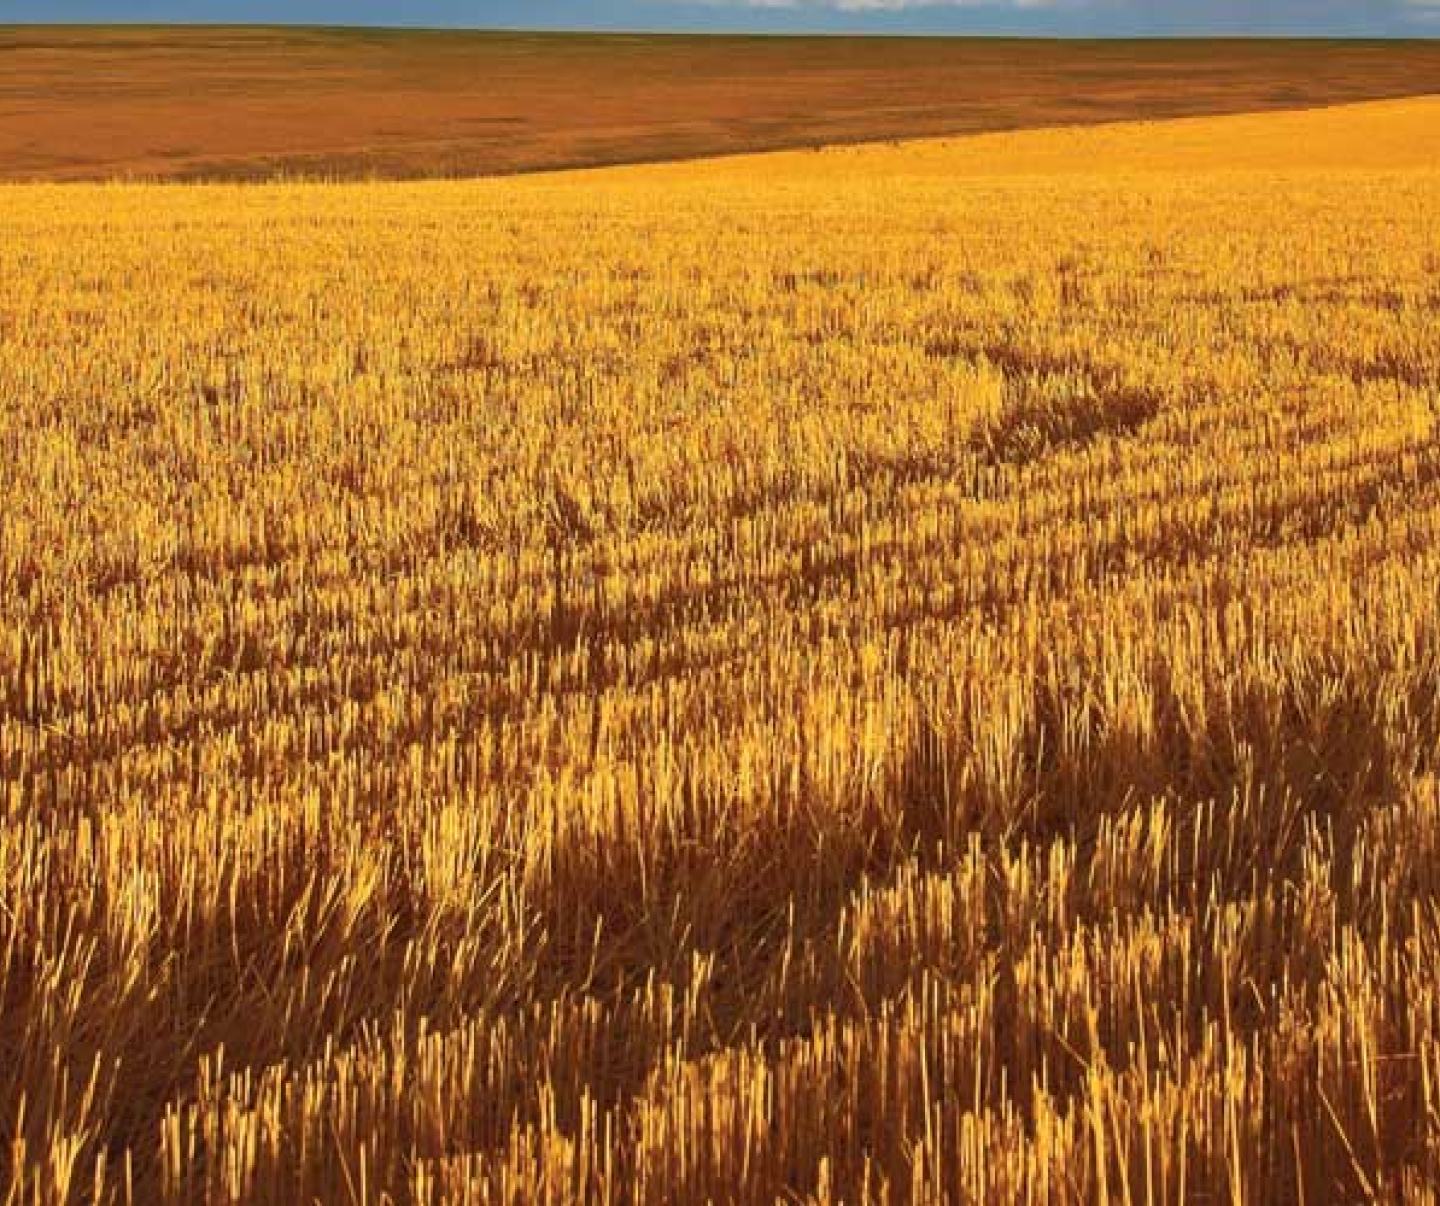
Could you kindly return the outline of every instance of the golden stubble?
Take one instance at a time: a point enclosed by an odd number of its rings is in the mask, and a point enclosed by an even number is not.
[[[7,1202],[1124,1201],[1432,1200],[1440,1165],[1440,793],[1438,789],[1440,198],[1432,101],[1305,114],[1027,135],[467,184],[215,187],[23,187],[0,190],[0,1123]]]

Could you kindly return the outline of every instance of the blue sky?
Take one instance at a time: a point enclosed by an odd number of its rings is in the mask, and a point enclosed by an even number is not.
[[[790,30],[1088,35],[1165,34],[1440,35],[1440,0],[946,0],[688,0],[679,3],[668,0],[0,0],[0,22],[65,21],[205,21],[531,28]]]

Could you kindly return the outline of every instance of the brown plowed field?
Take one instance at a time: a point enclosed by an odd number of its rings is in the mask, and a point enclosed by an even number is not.
[[[1421,93],[1440,81],[1440,43],[1232,42],[1071,43],[994,40],[591,36],[252,28],[0,27],[0,179],[345,177],[399,177],[485,174],[1043,125],[1298,107]]]

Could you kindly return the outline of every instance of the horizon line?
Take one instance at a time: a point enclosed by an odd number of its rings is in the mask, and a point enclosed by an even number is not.
[[[541,26],[501,23],[489,25],[371,22],[340,23],[297,20],[238,21],[228,20],[166,20],[113,18],[101,21],[87,20],[0,21],[0,30],[58,29],[164,29],[301,30],[317,32],[472,34],[520,34],[541,37],[749,38],[775,40],[806,38],[873,40],[917,40],[1049,43],[1120,42],[1151,43],[1197,42],[1266,43],[1425,43],[1440,42],[1440,32],[1430,35],[1409,32],[1335,33],[1241,33],[1198,30],[1160,33],[1062,32],[943,31],[806,28],[787,29],[601,25]]]

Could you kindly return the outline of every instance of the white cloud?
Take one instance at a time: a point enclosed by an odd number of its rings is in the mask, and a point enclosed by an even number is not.
[[[1080,0],[711,0],[712,3],[738,7],[781,9],[824,9],[859,12],[897,11],[921,8],[1001,8],[1040,10],[1079,6]],[[1414,0],[1418,2],[1440,4],[1440,0]]]
[[[1051,36],[1182,36],[1186,35],[1275,36],[1432,36],[1440,25],[1440,0],[640,0],[652,11],[709,12],[726,26],[743,27],[747,17],[766,29],[1036,34]]]

